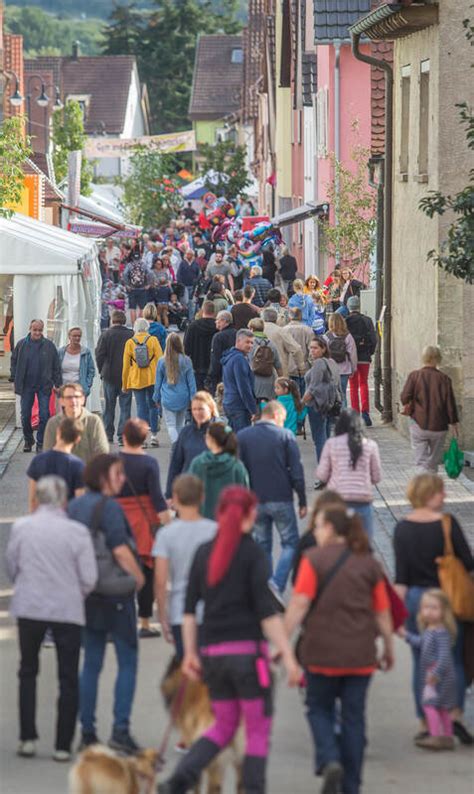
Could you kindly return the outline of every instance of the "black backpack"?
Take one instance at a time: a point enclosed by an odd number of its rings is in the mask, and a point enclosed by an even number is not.
[[[359,315],[353,320],[351,315],[351,321],[348,322],[348,328],[354,339],[356,345],[358,356],[365,355],[372,356],[375,350],[373,342],[370,324],[370,320],[362,315]]]
[[[339,336],[329,331],[326,335],[328,340],[328,347],[331,359],[338,363],[344,363],[348,356],[346,345],[345,336]]]

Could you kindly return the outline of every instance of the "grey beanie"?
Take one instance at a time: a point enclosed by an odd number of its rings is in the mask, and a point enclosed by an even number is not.
[[[347,307],[351,313],[351,311],[359,311],[360,309],[360,298],[357,296],[351,296],[347,301]]]

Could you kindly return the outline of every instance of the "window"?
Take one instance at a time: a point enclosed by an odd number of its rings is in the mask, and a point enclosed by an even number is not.
[[[83,94],[79,95],[69,94],[67,97],[66,101],[76,101],[79,105],[82,113],[83,121],[85,122],[87,118],[88,111],[90,103],[90,95]]]
[[[428,181],[429,145],[429,94],[430,60],[423,60],[420,65],[419,88],[419,136],[418,159],[418,181]]]
[[[317,153],[319,158],[326,158],[328,155],[328,91],[327,86],[318,90],[316,97],[317,113]]]
[[[401,71],[401,107],[400,154],[399,163],[400,179],[406,182],[408,178],[409,156],[409,136],[410,128],[409,124],[410,118],[410,92],[411,68],[409,65],[403,67]]]
[[[243,62],[243,49],[241,48],[234,48],[233,50],[232,48],[231,59],[231,63],[236,64],[242,64]]]

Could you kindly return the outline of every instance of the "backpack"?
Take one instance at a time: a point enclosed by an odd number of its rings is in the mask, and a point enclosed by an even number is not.
[[[132,596],[136,590],[136,582],[133,576],[120,567],[107,544],[104,530],[102,524],[103,513],[108,497],[102,497],[94,508],[89,525],[90,532],[97,564],[98,578],[93,592],[97,595],[127,598]]]
[[[129,284],[133,289],[137,289],[145,287],[146,281],[146,275],[145,270],[141,261],[137,259],[131,266],[128,276]]]
[[[259,343],[251,361],[251,368],[254,374],[263,377],[270,377],[273,373],[275,357],[268,340],[264,340],[260,345]]]
[[[331,332],[328,332],[327,337],[330,356],[336,363],[344,363],[348,356],[346,346],[345,337],[336,335]]]
[[[313,322],[312,329],[317,336],[321,335],[325,333],[326,327],[325,317],[324,312],[315,309],[313,317]]]
[[[339,415],[342,404],[342,398],[331,369],[326,359],[321,359],[325,365],[325,370],[322,382],[318,384],[312,393],[313,401],[318,412],[324,416],[328,416],[335,417]]]
[[[147,368],[150,364],[154,357],[154,354],[150,359],[149,351],[147,346],[147,342],[151,335],[147,335],[143,341],[144,342],[138,342],[140,341],[133,336],[133,341],[135,345],[135,362],[139,368]]]
[[[355,322],[353,321],[348,324],[349,330],[355,341],[357,352],[359,357],[367,355],[372,356],[375,350],[371,336],[371,330],[366,318],[362,315],[360,315]]]

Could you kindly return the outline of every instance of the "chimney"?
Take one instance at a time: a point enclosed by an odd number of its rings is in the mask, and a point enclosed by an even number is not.
[[[79,41],[75,41],[72,46],[72,60],[76,61],[79,59],[80,53],[80,43]]]

